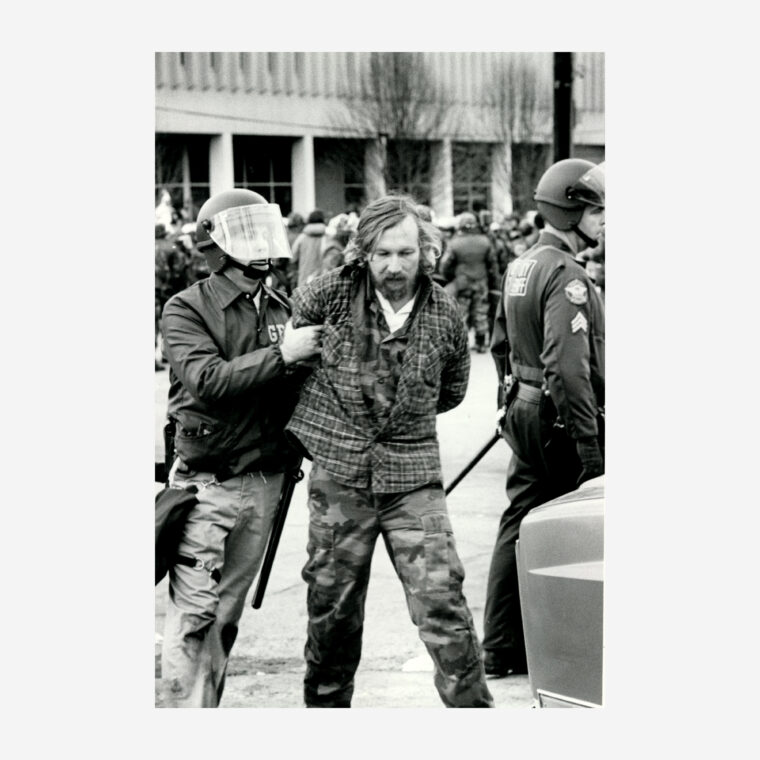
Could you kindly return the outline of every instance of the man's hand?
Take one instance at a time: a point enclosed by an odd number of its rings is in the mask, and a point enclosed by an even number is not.
[[[604,473],[604,467],[602,455],[596,437],[589,437],[576,440],[576,447],[583,469],[577,484],[578,486],[583,482],[596,477]]]
[[[320,354],[323,325],[312,325],[294,329],[290,319],[285,326],[283,338],[279,345],[283,360],[286,365],[310,359]]]
[[[495,421],[495,432],[499,435],[503,435],[506,415],[506,408],[503,406],[498,409]]]

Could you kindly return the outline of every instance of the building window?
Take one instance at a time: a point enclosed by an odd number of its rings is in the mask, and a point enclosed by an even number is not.
[[[387,188],[389,192],[409,194],[417,203],[431,205],[431,145],[427,142],[411,140],[388,140],[386,146],[386,165]]]
[[[542,175],[551,163],[552,159],[552,145],[537,143],[513,143],[511,147],[511,159],[512,177],[511,190],[513,210],[517,213],[524,213],[535,208],[533,193]]]
[[[186,221],[194,221],[200,207],[210,196],[209,161],[210,136],[156,133],[155,138],[155,201],[158,202],[162,190],[166,189],[171,193],[173,205]]]
[[[289,138],[244,136],[233,136],[234,176],[235,187],[249,189],[262,195],[271,203],[277,203],[283,215],[289,214],[292,209],[292,178],[291,155],[293,140]]]
[[[453,209],[455,214],[476,209],[491,209],[491,192],[492,160],[491,145],[487,143],[452,143],[452,165]]]

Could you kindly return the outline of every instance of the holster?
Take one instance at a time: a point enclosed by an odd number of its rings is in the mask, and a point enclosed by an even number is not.
[[[164,455],[165,477],[168,483],[169,473],[174,463],[176,455],[175,445],[176,425],[175,418],[169,417],[163,429],[164,451]]]
[[[501,390],[501,399],[502,405],[506,410],[516,397],[519,383],[511,374],[505,377]]]

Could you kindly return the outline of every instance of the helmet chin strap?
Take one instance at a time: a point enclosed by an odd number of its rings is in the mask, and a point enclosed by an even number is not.
[[[226,261],[226,265],[231,266],[240,270],[246,278],[257,281],[265,279],[268,276],[270,268],[270,263],[268,259],[266,262],[266,268],[261,268],[257,267],[252,264],[243,264],[227,254]]]
[[[590,237],[581,230],[578,224],[573,224],[570,229],[576,233],[586,244],[590,248],[596,247],[598,241]]]

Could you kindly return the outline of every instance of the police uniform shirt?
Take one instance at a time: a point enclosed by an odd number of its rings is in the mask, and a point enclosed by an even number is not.
[[[597,412],[604,403],[604,309],[600,298],[585,270],[573,257],[572,252],[563,240],[545,231],[541,235],[536,245],[520,258],[511,263],[503,282],[503,298],[511,371],[518,380],[537,386],[545,384],[570,437],[574,439],[597,435]]]

